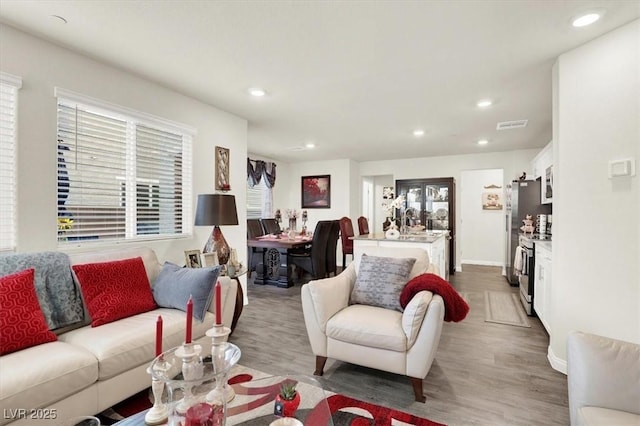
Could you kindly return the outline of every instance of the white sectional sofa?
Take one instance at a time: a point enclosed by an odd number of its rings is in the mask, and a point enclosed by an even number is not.
[[[58,341],[27,348],[0,357],[0,401],[4,414],[0,420],[0,426],[11,422],[16,425],[53,424],[63,419],[83,415],[93,415],[150,386],[150,377],[146,370],[155,353],[155,326],[158,315],[163,317],[163,349],[168,349],[184,342],[186,313],[178,309],[158,308],[153,310],[122,319],[97,327],[86,325],[58,335]],[[141,257],[152,288],[162,266],[152,249],[146,248],[129,248],[123,249],[70,255],[71,265],[102,262]],[[234,325],[242,305],[238,301],[242,294],[238,282],[227,277],[220,277],[222,288],[222,318],[225,326]],[[214,311],[215,303],[211,303],[203,322],[193,319],[193,342],[202,343],[205,352],[210,349],[210,340],[204,333],[213,325],[215,318]],[[37,419],[48,415],[49,419]]]

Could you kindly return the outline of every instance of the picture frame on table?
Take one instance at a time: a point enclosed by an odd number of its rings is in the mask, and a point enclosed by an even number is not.
[[[219,146],[215,146],[215,189],[217,190],[226,191],[230,190],[229,172],[230,162],[230,152],[228,148],[221,147]]]
[[[201,251],[199,250],[188,250],[184,252],[185,256],[185,261],[187,269],[188,268],[202,268]]]
[[[322,208],[330,208],[331,204],[331,175],[316,175],[314,176],[302,176],[301,181],[301,209]]]

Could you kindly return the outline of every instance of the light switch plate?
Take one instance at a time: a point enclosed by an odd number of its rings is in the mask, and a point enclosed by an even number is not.
[[[629,176],[635,176],[635,158],[627,158],[625,159],[613,160],[609,161],[608,166],[608,176],[609,178]]]

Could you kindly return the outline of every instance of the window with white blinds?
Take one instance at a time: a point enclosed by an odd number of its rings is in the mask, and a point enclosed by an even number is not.
[[[67,243],[177,237],[190,234],[192,227],[192,193],[191,144],[194,131],[184,126],[145,114],[91,99],[60,89],[56,89],[58,104],[57,162],[58,166],[58,240],[61,245]]]
[[[264,203],[263,196],[264,192],[267,189],[263,179],[258,184],[252,187],[247,183],[247,196],[246,200],[247,214],[247,219],[258,219],[263,217],[263,209]]]
[[[18,91],[22,85],[21,78],[0,71],[0,251],[14,250],[16,246],[16,206],[17,202],[16,198],[17,184],[16,178],[17,122],[17,113]]]

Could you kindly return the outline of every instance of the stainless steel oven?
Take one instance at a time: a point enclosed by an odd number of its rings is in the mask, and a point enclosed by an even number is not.
[[[520,235],[519,238],[520,253],[522,254],[522,268],[519,277],[519,281],[520,299],[528,316],[532,316],[533,314],[534,282],[535,261],[534,254],[534,241],[526,236]]]

